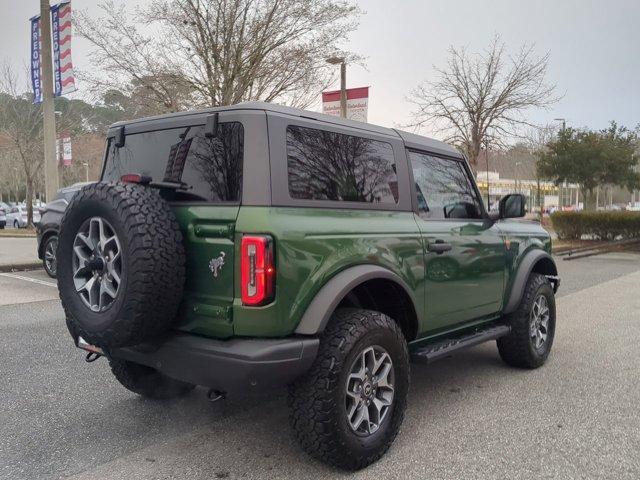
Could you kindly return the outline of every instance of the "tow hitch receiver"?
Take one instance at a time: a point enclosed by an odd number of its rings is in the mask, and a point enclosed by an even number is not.
[[[104,355],[103,350],[99,347],[92,345],[87,342],[81,337],[79,336],[76,344],[77,348],[79,348],[88,352],[85,358],[86,362],[91,363],[99,358]]]

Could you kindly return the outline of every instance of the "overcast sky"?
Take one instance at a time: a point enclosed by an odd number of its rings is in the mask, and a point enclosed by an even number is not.
[[[370,86],[369,122],[389,126],[408,123],[412,106],[404,98],[419,82],[434,77],[433,65],[442,66],[446,63],[447,48],[451,45],[466,46],[473,52],[483,50],[495,34],[499,34],[511,50],[516,50],[523,42],[534,43],[540,56],[549,50],[551,56],[547,81],[556,84],[563,99],[548,111],[533,111],[528,114],[533,121],[541,124],[552,123],[554,118],[565,117],[569,125],[603,128],[611,119],[633,128],[640,122],[640,59],[638,52],[640,41],[640,0],[628,0],[360,0],[359,4],[366,14],[362,16],[359,29],[353,33],[347,49],[366,57],[367,70],[355,66],[348,68],[348,87]],[[29,18],[38,12],[39,0],[21,0],[4,9],[0,22],[0,60],[7,60],[17,65],[26,64],[29,56]],[[80,39],[74,39],[73,55],[74,65],[87,69],[89,46]],[[73,0],[73,7],[96,11],[97,0]]]

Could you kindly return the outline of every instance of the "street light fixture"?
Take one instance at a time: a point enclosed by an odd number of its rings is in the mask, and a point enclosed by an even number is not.
[[[342,119],[347,117],[347,104],[346,81],[346,61],[345,57],[340,57],[334,56],[326,59],[326,62],[333,65],[340,65],[340,110]]]
[[[555,118],[554,121],[561,122],[562,122],[562,131],[564,132],[566,128],[566,119],[564,118]]]

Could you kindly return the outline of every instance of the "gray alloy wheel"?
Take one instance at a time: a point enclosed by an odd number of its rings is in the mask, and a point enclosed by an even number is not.
[[[122,275],[121,245],[113,227],[102,217],[92,217],[85,221],[75,236],[72,259],[73,280],[76,291],[86,306],[94,312],[101,312],[109,308],[117,297]]]
[[[549,332],[550,311],[548,306],[546,297],[542,294],[539,294],[535,300],[531,309],[530,318],[530,335],[532,343],[535,349],[540,350],[544,345],[547,339]]]
[[[394,395],[394,368],[391,358],[384,348],[376,345],[366,348],[356,357],[350,369],[350,373],[347,378],[346,393],[346,411],[348,423],[353,431],[360,436],[370,436],[378,430],[388,414],[393,403]]]
[[[47,272],[50,276],[55,277],[57,272],[57,267],[56,252],[58,244],[58,236],[54,236],[47,240],[44,252],[44,265]]]

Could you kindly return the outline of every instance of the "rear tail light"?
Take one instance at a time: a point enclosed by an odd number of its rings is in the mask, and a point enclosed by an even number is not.
[[[241,297],[243,305],[254,306],[263,305],[272,301],[275,293],[275,268],[273,240],[270,236],[258,235],[260,236],[246,235],[242,237],[241,248]]]
[[[135,173],[127,174],[121,176],[121,182],[126,183],[147,184],[151,182],[151,177]]]

